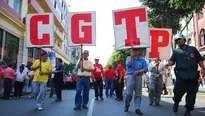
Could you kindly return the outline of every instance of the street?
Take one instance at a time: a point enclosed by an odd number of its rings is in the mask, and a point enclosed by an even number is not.
[[[104,101],[98,100],[99,101],[94,100],[94,91],[92,88],[90,91],[90,100],[89,105],[88,103],[89,108],[88,110],[82,109],[78,111],[73,111],[74,103],[75,90],[64,90],[63,93],[63,101],[61,102],[55,102],[55,97],[49,99],[47,94],[46,98],[45,103],[43,111],[37,111],[36,109],[35,100],[33,99],[28,99],[28,96],[24,96],[22,99],[4,100],[0,99],[0,115],[3,116],[132,116],[136,115],[134,109],[134,105],[132,101],[132,103],[129,112],[124,112],[124,102],[119,102],[115,100],[113,99],[115,98],[107,98],[106,97]],[[144,91],[143,96],[141,108],[144,114],[144,116],[183,116],[185,110],[184,105],[184,98],[180,105],[179,110],[180,111],[176,114],[172,112],[172,104],[173,106],[172,97],[170,96],[162,96],[162,99],[161,106],[149,106],[149,102],[148,99],[146,91],[145,93]],[[204,103],[205,105],[205,100],[199,99],[197,99],[195,107],[195,109],[192,113],[192,116],[204,116],[205,114],[205,110]]]

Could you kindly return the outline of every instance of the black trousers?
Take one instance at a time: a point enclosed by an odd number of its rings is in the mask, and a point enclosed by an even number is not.
[[[181,100],[181,99],[185,93],[187,93],[186,98],[186,103],[185,107],[189,110],[193,110],[194,108],[195,103],[196,95],[198,91],[198,77],[195,77],[197,78],[186,80],[184,80],[180,78],[177,78],[176,81],[174,88],[174,96],[173,100],[178,104]]]
[[[101,97],[103,97],[103,82],[102,78],[95,78],[96,80],[96,82],[94,82],[95,96],[96,98],[100,96]]]
[[[119,81],[120,78],[117,78],[116,87],[116,94],[117,98],[122,100],[123,98],[123,91],[124,83],[124,79],[123,77],[120,84]]]
[[[4,78],[4,99],[9,99],[11,90],[12,88],[12,79],[6,78]]]
[[[57,98],[58,99],[62,99],[62,91],[64,83],[63,81],[63,77],[58,77],[54,79],[55,85],[55,90]]]
[[[21,82],[15,81],[14,86],[14,97],[21,97],[23,92],[24,82]]]

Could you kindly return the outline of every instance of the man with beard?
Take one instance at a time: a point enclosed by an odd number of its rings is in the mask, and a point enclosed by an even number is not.
[[[175,69],[174,69],[176,77],[176,82],[174,88],[174,95],[173,99],[175,103],[174,102],[173,110],[175,113],[179,111],[178,110],[179,103],[184,94],[186,93],[186,106],[185,104],[186,110],[184,116],[191,116],[191,112],[194,108],[195,101],[196,97],[196,94],[198,90],[198,77],[199,79],[198,64],[199,64],[202,70],[202,74],[204,74],[205,71],[203,63],[203,58],[199,53],[199,52],[196,48],[185,44],[186,40],[185,36],[181,34],[177,34],[175,37],[175,43],[180,47],[178,48],[173,50],[173,53],[169,61],[165,66],[167,69],[169,65],[170,66],[173,66],[175,63]]]

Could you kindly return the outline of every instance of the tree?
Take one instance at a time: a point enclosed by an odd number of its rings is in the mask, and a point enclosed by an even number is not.
[[[184,9],[180,8],[176,9],[175,7],[171,7],[170,2],[170,0],[139,0],[143,3],[142,4],[148,7],[148,11],[149,23],[150,27],[159,28],[171,28],[173,33],[176,34],[179,29],[180,31],[180,26],[179,22],[181,18],[188,17],[190,15],[191,11],[190,9]]]
[[[131,51],[131,49],[122,50],[118,50],[114,49],[114,53],[113,54],[110,58],[105,68],[106,70],[109,64],[110,66],[110,63],[113,67],[113,69],[116,69],[117,64],[117,60],[121,60],[123,64],[124,67],[125,65],[126,57],[130,55]],[[145,52],[145,49],[141,49],[141,52]]]
[[[73,73],[74,67],[75,69],[75,64],[69,63],[71,64],[64,64],[64,71],[66,74],[70,72],[71,73]]]
[[[189,9],[192,11],[190,12],[196,11],[197,11],[197,12],[203,8],[205,4],[205,0],[170,0],[170,5],[176,8],[177,9]]]

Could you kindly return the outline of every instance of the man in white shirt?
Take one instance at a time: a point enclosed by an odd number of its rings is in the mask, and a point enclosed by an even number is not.
[[[153,104],[155,101],[155,105],[159,106],[161,104],[159,104],[161,97],[161,92],[163,80],[163,76],[165,72],[165,68],[163,63],[161,62],[159,58],[156,59],[150,63],[149,68],[148,68],[151,73],[150,76],[149,81],[150,79],[149,83],[150,81],[149,86],[149,91],[150,105],[154,105]]]

